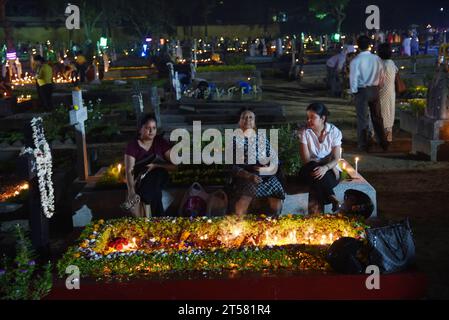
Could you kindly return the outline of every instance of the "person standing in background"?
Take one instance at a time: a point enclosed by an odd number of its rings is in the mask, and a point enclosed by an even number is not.
[[[370,52],[370,39],[366,36],[360,36],[357,42],[360,52],[351,62],[350,67],[350,92],[355,95],[355,100],[357,116],[357,127],[358,147],[360,151],[368,152],[370,147],[369,142],[369,126],[368,109],[371,116],[375,133],[379,144],[384,151],[388,150],[388,143],[385,136],[384,127],[381,112],[379,93],[379,89],[382,85],[384,74],[383,64],[380,58]]]
[[[44,110],[49,111],[53,110],[52,98],[53,88],[53,72],[52,68],[45,60],[42,56],[38,55],[34,57],[34,59],[36,66],[36,75],[37,91],[40,103]]]
[[[394,62],[391,58],[392,54],[392,50],[390,44],[384,43],[379,46],[378,51],[378,55],[382,60],[383,65],[384,69],[384,76],[383,85],[379,91],[381,110],[382,117],[385,130],[386,136],[388,142],[392,142],[394,119],[395,121],[395,99],[396,101],[395,83],[396,73],[398,72],[398,68]]]

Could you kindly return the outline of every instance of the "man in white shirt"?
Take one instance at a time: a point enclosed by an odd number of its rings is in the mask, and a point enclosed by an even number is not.
[[[382,62],[380,58],[370,52],[370,39],[366,36],[360,36],[357,42],[360,52],[350,63],[350,87],[351,93],[355,95],[355,100],[357,116],[357,126],[358,148],[362,151],[369,151],[369,126],[368,109],[369,109],[373,126],[379,145],[386,151],[388,148],[388,143],[386,139],[381,112],[379,93],[379,86],[382,86],[384,71]]]
[[[341,81],[339,76],[344,66],[346,59],[346,47],[340,53],[336,54],[327,60],[326,64],[327,68],[327,79],[328,87],[330,88],[332,95],[337,96],[341,95],[342,88]]]

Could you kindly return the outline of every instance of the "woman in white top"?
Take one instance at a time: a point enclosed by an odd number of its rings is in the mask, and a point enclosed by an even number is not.
[[[378,46],[378,55],[382,60],[384,67],[384,75],[383,84],[380,88],[379,92],[380,98],[381,112],[386,135],[387,141],[392,142],[392,131],[395,118],[395,102],[396,98],[395,85],[395,80],[398,69],[393,60],[391,60],[392,52],[390,44],[384,43]]]
[[[337,127],[327,122],[329,112],[324,104],[320,103],[313,103],[307,107],[307,127],[299,129],[300,151],[300,155],[303,166],[300,171],[300,179],[305,183],[309,185],[313,196],[317,201],[315,208],[311,205],[311,210],[316,211],[321,210],[324,204],[332,203],[332,207],[333,211],[339,210],[340,204],[335,195],[333,188],[339,183],[340,175],[337,165],[340,158],[342,138],[342,133]]]

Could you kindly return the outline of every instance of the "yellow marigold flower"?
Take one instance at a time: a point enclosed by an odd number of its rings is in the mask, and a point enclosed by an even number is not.
[[[83,242],[80,246],[82,248],[86,248],[88,245],[88,241],[87,240]]]
[[[95,238],[95,234],[94,236],[93,234],[89,236],[90,239],[94,239]]]
[[[76,258],[79,258],[80,257],[80,253],[75,253],[72,255]]]
[[[103,224],[104,222],[103,218],[102,220],[101,218],[98,222],[99,224]]]

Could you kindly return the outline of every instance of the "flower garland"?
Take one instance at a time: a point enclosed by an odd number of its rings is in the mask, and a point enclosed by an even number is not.
[[[35,168],[33,167],[37,174],[40,192],[41,204],[44,214],[47,218],[51,218],[54,213],[54,192],[52,178],[52,158],[50,148],[47,141],[46,141],[42,124],[43,121],[41,117],[31,119],[31,125],[33,132],[33,139],[35,148],[27,148],[20,154],[27,154],[25,153],[33,154],[35,159]]]

